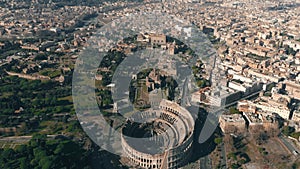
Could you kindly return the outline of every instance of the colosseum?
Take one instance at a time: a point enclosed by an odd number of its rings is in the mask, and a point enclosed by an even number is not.
[[[165,168],[174,169],[184,166],[188,161],[192,153],[193,136],[194,126],[194,120],[190,113],[186,109],[175,103],[167,100],[162,100],[158,109],[148,109],[147,111],[136,113],[128,120],[122,131],[122,146],[124,155],[128,157],[130,163],[129,165],[135,168],[167,169]]]

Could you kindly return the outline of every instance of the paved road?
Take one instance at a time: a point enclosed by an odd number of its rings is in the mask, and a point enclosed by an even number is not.
[[[185,107],[187,106],[191,106],[188,96],[188,83],[189,79],[188,77],[186,78],[185,79],[183,87],[182,98],[181,96],[182,100],[182,106]]]
[[[293,155],[295,153],[293,152],[297,152],[300,153],[298,149],[291,144],[288,140],[288,138],[287,138],[281,134],[279,137],[279,138],[282,142],[289,150]]]
[[[31,140],[32,136],[14,136],[10,137],[2,137],[0,138],[0,142],[4,142],[17,143],[23,143],[27,142]],[[56,137],[57,136],[59,135],[47,135],[47,138],[52,139]]]

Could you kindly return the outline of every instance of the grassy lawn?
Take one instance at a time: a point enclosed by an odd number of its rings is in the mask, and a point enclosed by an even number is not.
[[[0,144],[0,148],[5,149],[13,148],[13,149],[20,145],[19,143],[13,143],[1,141]]]
[[[71,95],[70,96],[59,98],[57,99],[60,101],[64,101],[64,100],[68,101],[72,103],[73,101],[73,99]]]
[[[6,98],[12,96],[14,94],[11,92],[6,92],[4,93],[0,93],[0,98]]]
[[[95,80],[95,87],[99,89],[103,89],[102,83],[103,82],[99,80]]]
[[[45,69],[39,72],[41,75],[48,76],[51,78],[54,78],[59,76],[60,74],[61,76],[61,71],[59,70],[47,69]]]
[[[60,134],[65,131],[67,125],[66,124],[62,122],[50,121],[44,121],[40,123],[40,127],[41,131],[38,133],[45,134]]]
[[[146,82],[139,82],[138,85],[137,89],[136,100],[141,100],[139,99],[144,100],[148,100],[148,89],[145,83]]]

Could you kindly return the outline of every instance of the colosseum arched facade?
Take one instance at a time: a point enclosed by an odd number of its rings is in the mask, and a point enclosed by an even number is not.
[[[137,113],[132,117],[131,121],[140,121],[145,122],[143,123],[138,123],[138,125],[132,125],[128,128],[123,127],[122,136],[122,146],[124,154],[128,157],[130,161],[130,165],[141,167],[139,168],[163,169],[167,168],[172,169],[178,168],[186,164],[192,154],[193,135],[194,127],[194,120],[190,113],[186,109],[175,103],[167,100],[163,100],[160,104],[159,109],[150,109],[146,111],[141,113]],[[128,138],[132,136],[131,133],[140,133],[139,129],[146,125],[145,123],[150,123],[154,126],[156,126],[154,131],[150,132],[151,133],[155,132],[155,135],[161,136],[163,137],[156,137],[150,134],[153,137],[148,137],[154,142],[162,142],[164,149],[156,152],[151,150],[152,148],[147,149],[146,142],[144,146],[143,142],[140,146],[134,142],[130,142]]]

